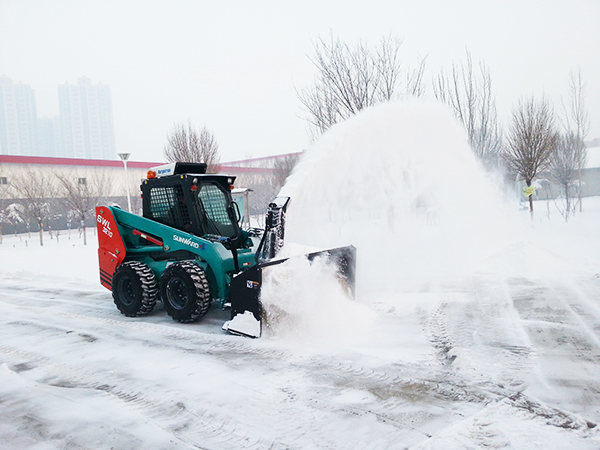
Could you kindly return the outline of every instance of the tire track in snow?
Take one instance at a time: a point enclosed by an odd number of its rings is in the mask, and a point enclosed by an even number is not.
[[[539,358],[536,384],[542,400],[557,405],[560,409],[577,410],[595,422],[600,421],[600,381],[597,375],[596,365],[600,357],[600,343],[599,334],[600,314],[598,306],[597,286],[592,286],[596,281],[582,280],[568,284],[562,281],[549,282],[535,286],[530,283],[516,279],[508,286],[515,300],[515,305],[524,321],[526,329],[531,339],[539,350]],[[559,359],[569,363],[558,368],[554,362]]]
[[[473,290],[462,292],[447,291],[453,287],[441,287],[441,296],[448,299],[438,303],[429,314],[424,324],[424,333],[436,350],[437,358],[441,365],[454,374],[459,374],[466,379],[472,379],[477,383],[486,383],[501,387],[510,386],[513,391],[521,388],[535,361],[535,350],[531,345],[509,296],[501,283],[488,283],[478,279],[473,279],[467,283]]]
[[[165,324],[155,323],[156,315],[162,312],[139,318],[128,318],[120,315],[112,303],[110,308],[102,307],[95,314],[87,310],[89,305],[78,302],[63,302],[70,307],[82,307],[83,312],[65,311],[51,306],[54,300],[40,302],[40,298],[27,295],[19,295],[19,302],[8,302],[3,299],[0,303],[10,306],[9,315],[16,310],[26,311],[30,312],[30,320],[35,322],[37,318],[44,318],[37,320],[39,324],[48,324],[48,320],[55,320],[62,324],[66,323],[64,319],[75,328],[80,328],[82,323],[96,324],[99,329],[109,324],[116,329],[125,329],[144,333],[144,335],[158,336],[177,341],[204,346],[211,345],[217,345],[241,353],[251,352],[269,357],[281,358],[286,354],[280,350],[266,348],[250,344],[252,341],[247,340],[248,344],[238,337],[225,334],[207,334],[201,330],[206,327],[200,322],[192,324],[181,325],[164,315]],[[28,300],[28,304],[24,304],[22,300]],[[145,319],[155,320],[150,323]],[[18,316],[12,315],[18,321]],[[71,327],[61,326],[66,329]],[[109,314],[103,314],[105,310]]]
[[[180,330],[153,324],[149,324],[133,319],[116,320],[71,313],[60,312],[49,315],[47,310],[40,306],[18,306],[17,310],[31,317],[37,317],[42,311],[46,313],[45,322],[51,317],[60,323],[75,323],[79,329],[95,335],[97,342],[104,338],[97,333],[97,323],[102,328],[108,325],[118,330],[115,337],[119,339],[126,334],[129,341],[143,342],[148,339],[148,334],[159,337],[161,341],[166,337],[172,339],[177,343],[186,342],[186,346],[177,350],[188,352],[193,344],[218,345],[218,348],[210,348],[211,355],[221,356],[225,352],[233,352],[240,356],[255,358],[259,356],[269,359],[279,361],[284,353],[261,349],[246,344],[226,342],[227,339],[240,339],[229,337],[218,338],[184,330]],[[158,410],[153,416],[173,415],[173,411],[167,408],[155,399],[149,401],[147,393],[141,394],[139,390],[123,387],[123,380],[115,380],[113,375],[99,377],[96,373],[79,372],[70,366],[51,364],[47,362],[40,362],[49,373],[44,381],[51,385],[66,388],[82,387],[101,390],[144,410]],[[299,417],[303,414],[302,410],[318,405],[320,410],[326,410],[330,414],[340,415],[348,412],[337,404],[325,407],[328,401],[322,397],[307,396],[304,392]],[[389,382],[390,378],[385,374],[378,373],[371,369],[348,366],[344,371],[355,379],[362,377],[379,380],[379,382]],[[204,416],[202,412],[193,412],[187,407],[188,414],[183,418],[180,412],[178,421],[186,424],[185,429],[196,428],[205,428],[205,423],[197,423]],[[66,329],[33,319],[28,325],[39,329],[44,327],[51,332],[59,331],[64,333]],[[303,425],[312,436],[322,435],[322,424],[315,423],[311,426]],[[11,323],[20,326],[27,325],[26,317],[20,315],[6,319],[13,319]],[[307,362],[299,359],[294,369],[311,370],[306,367]],[[28,357],[29,365],[33,361],[42,361],[41,358],[23,354]],[[143,331],[143,336],[130,336],[129,331]],[[267,446],[260,444],[256,448],[278,447],[274,443]],[[228,436],[234,434],[233,430],[222,431]],[[297,424],[290,424],[291,431],[296,430]],[[157,346],[157,342],[149,342],[145,345]],[[216,421],[228,421],[225,417]],[[225,440],[218,439],[221,446]],[[337,365],[333,371],[341,369]],[[91,321],[93,328],[87,326]],[[172,348],[170,343],[166,348]]]
[[[294,448],[294,442],[281,442],[275,441],[266,443],[258,436],[248,436],[248,429],[243,429],[243,437],[238,436],[235,429],[225,425],[231,422],[231,417],[220,416],[208,410],[200,410],[196,407],[183,406],[176,408],[178,403],[173,400],[176,396],[163,393],[164,397],[156,398],[142,386],[131,387],[129,380],[121,378],[113,374],[91,372],[69,364],[62,364],[38,354],[21,350],[8,349],[4,346],[0,353],[17,355],[26,361],[30,370],[42,365],[45,373],[42,383],[61,388],[83,388],[100,390],[116,397],[120,400],[128,403],[137,410],[146,411],[146,415],[164,429],[171,432],[180,439],[187,436],[187,442],[197,442],[190,430],[203,429],[202,446],[212,448],[206,443],[215,442],[221,448],[238,448],[239,439],[245,439],[243,448]],[[350,407],[333,403],[321,394],[325,391],[318,395],[307,395],[306,391],[299,393],[293,401],[287,403],[284,407],[298,410],[298,417],[305,415],[308,408],[319,411],[325,421],[330,416],[348,415],[360,420],[369,415],[375,416],[380,420],[384,414],[371,411],[360,411],[360,416]],[[303,432],[313,436],[322,436],[323,442],[327,442],[327,432],[323,432],[323,424],[319,421],[302,424]],[[370,378],[374,372],[361,368],[347,367],[345,371],[356,382],[363,384],[355,378],[357,373],[367,374]],[[298,433],[297,424],[287,424],[291,436]],[[391,418],[387,416],[385,428],[399,426]],[[370,438],[348,443],[347,448],[354,448],[353,445],[361,442],[366,445]],[[278,413],[272,420],[280,422],[280,427],[286,426]],[[306,445],[300,439],[296,448],[302,448]],[[335,443],[331,443],[331,448],[339,448]],[[253,440],[257,442],[254,447],[249,442]],[[226,445],[230,440],[234,443],[230,446]],[[360,444],[356,448],[367,448]],[[385,379],[385,374],[379,377]],[[303,401],[297,401],[299,396]],[[237,435],[237,441],[232,437]],[[332,393],[333,398],[338,394]]]
[[[595,427],[595,421],[585,420],[558,407],[541,406],[539,401],[523,393],[530,375],[535,369],[539,356],[544,350],[540,343],[531,339],[530,326],[519,314],[521,309],[531,314],[544,309],[541,305],[522,305],[523,298],[530,296],[537,298],[547,298],[547,287],[524,280],[509,280],[508,284],[500,280],[494,283],[476,279],[471,282],[473,290],[469,301],[442,301],[430,312],[425,324],[425,333],[436,350],[440,367],[452,373],[454,382],[460,374],[472,389],[474,385],[479,385],[487,398],[481,401],[488,404],[507,402],[516,408],[527,409],[529,413],[546,421],[548,425],[580,431]],[[596,316],[590,317],[589,298],[584,297],[581,302],[566,301],[559,307],[554,307],[552,316],[561,324],[572,322],[584,329],[584,334],[590,332],[594,324],[598,324]],[[489,433],[490,427],[486,432],[482,431],[479,437],[486,436],[481,445],[509,445],[501,434]],[[581,344],[572,336],[567,339],[576,350]],[[591,360],[579,350],[577,361]],[[523,292],[514,290],[515,285],[521,286]],[[578,315],[577,311],[583,312],[584,316]],[[600,347],[594,346],[595,352]],[[477,441],[475,434],[473,440]]]
[[[345,415],[363,420],[367,417],[372,417],[386,429],[391,428],[395,434],[395,429],[402,423],[400,436],[404,436],[404,430],[413,428],[409,414],[401,411],[405,405],[403,401],[395,402],[388,397],[400,396],[410,397],[420,390],[425,391],[424,385],[445,401],[463,396],[462,391],[449,388],[445,381],[442,387],[439,382],[404,380],[406,370],[399,366],[388,368],[390,372],[352,364],[333,363],[327,358],[306,358],[295,356],[291,362],[291,367],[286,369],[305,373],[309,376],[325,379],[328,384],[334,382],[334,386],[316,395],[301,389],[292,390],[295,396],[295,407],[299,407],[299,415],[308,410],[326,411],[328,415]],[[222,361],[223,356],[229,355],[228,361],[245,360],[260,358],[260,364],[267,364],[290,357],[288,353],[276,350],[257,347],[258,341],[241,340],[237,337],[208,335],[199,332],[145,322],[141,319],[120,318],[121,320],[76,313],[52,310],[50,314],[47,308],[32,300],[33,305],[19,305],[16,310],[27,315],[10,318],[15,322],[19,320],[24,323],[26,318],[30,319],[45,314],[44,321],[32,320],[34,326],[65,332],[68,328],[57,324],[76,324],[79,331],[102,341],[102,331],[108,327],[113,329],[114,338],[143,343],[148,346],[170,348],[175,345],[174,350],[185,352],[205,351]],[[142,409],[154,410],[157,400],[150,401],[136,389],[124,388],[122,381],[94,381],[69,379],[66,373],[73,373],[73,369],[63,370],[58,368],[52,382],[65,387],[85,386],[94,389],[104,390]],[[379,407],[368,410],[337,403],[335,399],[352,385],[362,389],[367,388],[388,400]],[[305,432],[315,436],[322,435],[323,424],[304,424]],[[170,409],[158,407],[157,415],[173,413]],[[290,429],[294,435],[296,424],[289,424]],[[334,381],[341,377],[345,380],[336,385]],[[282,395],[289,399],[290,391],[286,394],[282,389]],[[183,422],[192,423],[193,418],[186,418]],[[419,375],[415,367],[412,371]],[[353,443],[348,441],[349,449]],[[265,448],[261,444],[256,448]],[[420,440],[424,435],[420,433]],[[427,398],[428,394],[421,397]]]
[[[187,343],[182,348],[188,351],[199,350],[191,345],[202,347],[212,346],[210,350],[212,354],[228,352],[233,352],[238,355],[246,356],[281,359],[288,357],[287,352],[271,348],[265,348],[256,341],[240,340],[239,338],[226,335],[206,334],[199,330],[192,329],[196,324],[184,326],[191,328],[183,330],[174,322],[169,325],[145,322],[143,317],[131,319],[117,315],[118,318],[90,316],[89,311],[84,314],[52,310],[53,314],[61,318],[69,318],[69,323],[80,324],[86,322],[96,322],[101,325],[112,325],[118,329],[124,329],[141,332],[143,336],[150,335],[163,337],[171,340]],[[396,373],[391,376],[384,372],[376,371],[372,368],[350,365],[337,362],[331,368],[329,359],[322,360],[314,359],[299,365],[306,364],[311,368],[318,367],[326,371],[345,374],[364,381],[369,384],[392,385],[401,381],[402,377]],[[447,318],[451,313],[449,304],[443,304],[435,312],[431,321],[430,329],[435,335],[435,344],[443,354],[456,347],[450,340],[447,323]],[[47,313],[46,306],[39,306],[39,301],[32,297],[29,307],[32,312]],[[443,388],[444,395],[450,395],[455,398],[460,397],[453,389]],[[431,378],[431,369],[427,368],[426,374],[417,375],[417,379]],[[462,381],[457,385],[466,385]],[[115,315],[114,311],[111,316]]]
[[[346,416],[350,419],[362,420],[367,416],[375,416],[382,427],[388,433],[396,436],[387,443],[388,448],[396,448],[389,442],[397,442],[405,433],[396,434],[396,428],[410,428],[405,425],[401,425],[390,416],[381,413],[333,403],[322,395],[326,390],[304,399],[306,392],[302,392],[303,401],[299,401],[297,397],[286,403],[284,409],[298,410],[297,420],[303,430],[299,433],[298,423],[286,423],[279,411],[274,411],[270,419],[282,429],[288,428],[284,435],[288,439],[267,441],[252,431],[254,427],[241,424],[232,425],[232,418],[226,415],[218,414],[213,410],[200,408],[196,405],[191,406],[185,401],[175,401],[175,396],[166,391],[158,397],[143,385],[139,386],[135,389],[129,385],[130,381],[113,374],[91,372],[76,366],[57,362],[36,353],[2,347],[0,353],[16,355],[27,360],[31,366],[33,362],[44,367],[45,375],[41,382],[55,387],[69,389],[77,388],[98,390],[115,397],[139,411],[162,428],[185,442],[199,444],[204,448],[232,449],[237,448],[306,448],[306,443],[302,438],[302,434],[308,434],[312,440],[319,441],[319,448],[367,448],[372,436],[349,436],[348,441],[342,444],[334,442],[327,444],[330,434],[327,428],[333,416]],[[309,408],[315,411],[322,419],[307,422],[301,418]],[[300,438],[293,438],[296,434],[300,434]]]
[[[27,366],[30,370],[43,365],[44,372],[48,372],[41,381],[55,387],[96,389],[105,392],[134,407],[145,411],[166,428],[171,427],[179,438],[190,433],[185,430],[202,429],[202,440],[215,443],[215,448],[240,448],[240,442],[244,442],[243,448],[279,448],[272,442],[262,442],[260,436],[246,430],[240,437],[235,428],[227,425],[232,419],[226,415],[219,417],[217,413],[195,408],[183,407],[173,408],[172,403],[184,405],[179,402],[169,402],[169,396],[164,393],[158,398],[151,398],[145,390],[134,389],[124,380],[113,374],[90,372],[72,365],[61,364],[40,354],[29,352],[23,349],[8,349],[4,347],[1,353],[16,355],[27,362],[15,363],[15,368],[21,372]],[[197,332],[159,325],[133,321],[124,318],[120,320],[83,314],[70,313],[49,308],[47,304],[40,305],[38,298],[29,296],[29,305],[22,304],[22,294],[16,304],[8,305],[10,313],[3,318],[13,325],[44,330],[53,334],[67,334],[71,328],[88,330],[86,336],[95,335],[94,341],[103,339],[102,333],[108,330],[116,330],[116,340],[121,339],[125,342],[131,342],[132,337],[130,332],[136,332],[135,341],[151,346],[164,347],[186,353],[197,351],[199,347],[212,347],[219,345],[218,353],[224,352],[223,345],[230,351],[248,353],[251,347],[227,341],[235,338],[227,336],[222,339],[212,338]],[[283,355],[279,352],[262,351],[263,356],[278,359]],[[181,429],[177,429],[180,423],[186,424]],[[163,342],[166,337],[168,343]]]
[[[435,421],[446,420],[450,423],[460,418],[445,411],[441,415],[431,414],[428,407],[451,408],[453,401],[468,402],[474,412],[512,393],[484,381],[474,386],[469,376],[445,364],[437,368],[395,364],[380,366],[341,362],[327,357],[306,356],[278,348],[277,343],[245,340],[227,335],[206,334],[203,327],[183,329],[176,322],[169,325],[156,323],[156,317],[150,317],[150,323],[141,318],[131,319],[112,313],[105,315],[106,309],[90,309],[79,303],[70,306],[74,310],[66,311],[61,307],[40,300],[38,293],[23,294],[22,290],[17,302],[8,302],[11,317],[3,320],[25,323],[29,320],[35,327],[46,326],[53,331],[76,330],[70,335],[85,344],[104,342],[109,329],[112,339],[135,343],[139,346],[191,354],[200,352],[235,370],[236,364],[260,366],[266,372],[265,387],[259,394],[279,396],[282,407],[262,416],[265,421],[279,422],[285,432],[280,436],[263,436],[255,431],[251,421],[230,425],[233,416],[208,407],[203,409],[200,402],[184,402],[185,393],[176,389],[173,393],[168,390],[157,396],[150,388],[138,385],[124,374],[80,374],[70,381],[68,373],[79,373],[70,366],[50,361],[54,376],[47,380],[66,388],[80,387],[102,391],[130,405],[185,442],[201,442],[205,448],[240,448],[302,448],[319,437],[323,439],[321,448],[341,448],[327,439],[327,426],[323,424],[333,417],[344,417],[349,421],[375,423],[388,444],[406,439],[418,442],[428,436],[427,425]],[[464,322],[452,322],[455,305],[451,303],[437,310],[437,319],[430,321],[441,342],[453,342],[451,348],[461,350],[460,343],[466,348],[473,329],[459,328]],[[269,376],[282,369],[300,379],[307,377],[318,381],[321,389],[308,388],[301,383],[275,382]],[[344,448],[369,448],[375,436],[368,433],[359,438],[350,432]],[[368,400],[345,401],[347,395],[369,393]],[[519,357],[520,346],[509,347],[499,339],[500,344]],[[22,355],[21,366],[15,369],[27,369],[27,355]],[[206,429],[206,439],[198,435],[202,429]],[[313,413],[314,419],[297,419]],[[66,328],[65,323],[75,325]]]
[[[12,356],[12,370],[18,373],[37,372],[37,382],[60,389],[89,389],[99,391],[120,401],[125,403],[177,439],[199,448],[214,449],[240,449],[290,448],[271,441],[265,441],[253,427],[245,427],[232,420],[231,416],[219,413],[212,409],[201,408],[201,402],[188,401],[185,394],[167,386],[156,387],[150,383],[131,379],[124,374],[107,370],[102,371],[90,370],[83,366],[65,363],[36,352],[2,345],[0,351],[4,358]]]

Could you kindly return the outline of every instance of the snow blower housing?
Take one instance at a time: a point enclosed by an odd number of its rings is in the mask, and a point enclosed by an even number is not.
[[[180,322],[195,322],[205,315],[213,301],[219,301],[221,307],[231,306],[231,319],[223,328],[231,333],[260,337],[262,309],[260,295],[263,268],[286,261],[274,259],[283,244],[286,212],[290,199],[286,197],[276,198],[268,207],[265,229],[241,229],[240,211],[230,195],[236,176],[206,173],[206,163],[172,163],[151,169],[141,186],[143,215],[139,216],[112,206],[101,206],[96,208],[99,248],[98,252],[101,284],[111,291],[116,306],[124,315],[132,317],[149,314],[160,298],[169,316]],[[319,256],[327,256],[338,265],[341,276],[353,292],[355,279],[355,248],[350,246],[306,255],[310,259]]]

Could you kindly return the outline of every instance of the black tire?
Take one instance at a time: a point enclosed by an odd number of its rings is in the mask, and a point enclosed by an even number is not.
[[[166,269],[161,277],[160,284],[160,295],[167,313],[176,321],[185,323],[196,321],[206,314],[211,303],[210,288],[203,269],[195,264],[188,261],[183,261],[171,265]]]
[[[112,280],[112,294],[115,304],[122,314],[129,317],[135,317],[145,315],[151,312],[155,307],[158,296],[158,284],[155,276],[151,269],[145,264],[137,261],[132,261],[121,264],[115,271]]]

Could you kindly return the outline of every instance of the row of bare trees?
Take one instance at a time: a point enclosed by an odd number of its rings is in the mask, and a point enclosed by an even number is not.
[[[77,227],[82,231],[84,245],[87,245],[86,222],[93,216],[95,207],[100,204],[106,203],[112,195],[112,182],[107,172],[95,171],[88,174],[83,179],[79,173],[65,173],[55,174],[33,168],[29,168],[12,175],[10,184],[6,186],[3,197],[8,197],[13,199],[4,209],[0,210],[0,224],[9,224],[15,231],[19,225],[25,224],[29,230],[32,224],[38,228],[40,243],[43,247],[43,229],[60,216],[64,216],[65,221],[69,224],[75,222]]]
[[[581,195],[581,175],[586,162],[585,139],[590,126],[585,106],[585,85],[580,72],[572,73],[568,100],[561,102],[562,110],[560,116],[552,107],[547,98],[522,98],[513,109],[507,133],[503,133],[498,119],[493,91],[491,73],[484,61],[480,61],[476,70],[470,54],[467,50],[465,62],[453,64],[448,74],[442,69],[433,81],[433,91],[436,99],[449,105],[466,130],[471,148],[487,170],[503,170],[511,180],[524,180],[529,193],[535,179],[543,173],[561,189],[560,196],[564,201],[561,212],[567,221],[576,209],[574,195]],[[374,104],[404,96],[421,96],[425,94],[424,81],[425,59],[418,61],[415,68],[403,67],[400,56],[401,41],[391,38],[384,38],[375,49],[361,42],[353,47],[332,36],[329,41],[320,39],[315,43],[314,56],[309,58],[316,68],[316,78],[312,84],[297,93],[306,115],[305,119],[310,124],[309,137],[313,140],[333,125]],[[530,210],[533,214],[533,200],[529,195]]]
[[[465,62],[453,63],[448,74],[442,69],[433,80],[433,92],[436,99],[448,105],[465,128],[472,150],[487,170],[503,170],[509,179],[524,181],[529,194],[536,179],[542,174],[559,187],[563,205],[560,209],[566,220],[574,213],[576,203],[581,207],[581,197],[575,202],[574,196],[581,196],[581,178],[586,159],[584,140],[589,129],[589,121],[585,107],[585,85],[580,72],[571,74],[569,98],[561,103],[562,109],[559,117],[547,98],[522,98],[513,109],[507,132],[503,133],[497,115],[491,72],[482,59],[475,68],[470,54],[467,50]],[[374,48],[363,41],[351,46],[339,38],[331,37],[327,40],[319,38],[314,45],[314,55],[309,58],[317,72],[313,83],[297,91],[309,128],[309,139],[314,140],[335,124],[348,118],[366,107],[405,96],[425,96],[424,76],[426,59],[422,58],[412,67],[404,64],[400,55],[402,41],[386,36]],[[204,127],[199,133],[189,124],[177,124],[168,136],[164,152],[168,161],[206,162],[210,173],[218,171],[219,153],[214,135]],[[284,184],[284,179],[265,184],[269,186]],[[533,215],[533,197],[529,195],[530,210]]]

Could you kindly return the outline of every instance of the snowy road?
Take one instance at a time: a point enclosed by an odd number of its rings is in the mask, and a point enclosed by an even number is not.
[[[5,238],[1,251],[0,289],[0,449],[30,449],[422,449],[503,448],[528,449],[599,449],[598,423],[600,419],[600,277],[584,270],[570,278],[500,276],[494,270],[412,291],[371,297],[367,304],[378,313],[372,325],[353,336],[322,335],[251,340],[223,334],[220,329],[228,314],[213,307],[203,321],[190,325],[176,324],[159,308],[148,317],[132,319],[119,315],[108,292],[96,283],[95,248],[51,243],[42,248],[22,248],[22,243]],[[56,257],[61,264],[45,265]]]

